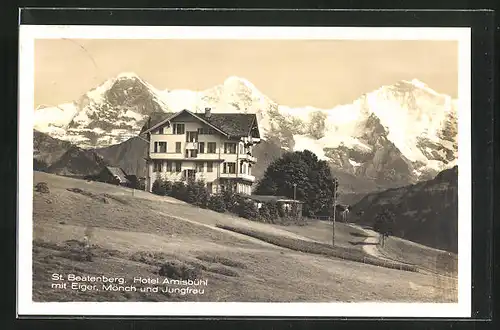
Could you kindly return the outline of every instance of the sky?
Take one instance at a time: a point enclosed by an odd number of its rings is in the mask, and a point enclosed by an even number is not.
[[[349,103],[363,94],[404,79],[419,79],[438,92],[457,97],[458,83],[458,41],[383,41],[343,40],[137,40],[75,39],[36,39],[35,44],[35,105],[51,106],[74,101],[91,89],[122,72],[134,72],[158,89],[180,89],[203,90],[222,83],[228,76],[238,76],[249,80],[263,93],[279,104],[295,107],[310,105],[321,108],[331,108],[337,105]]]

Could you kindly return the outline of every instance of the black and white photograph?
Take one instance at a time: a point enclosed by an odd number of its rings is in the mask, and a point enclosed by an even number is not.
[[[19,309],[40,314],[234,315],[389,316],[470,316],[471,201],[470,196],[470,32],[468,28],[366,28],[190,27],[20,26],[19,135]]]

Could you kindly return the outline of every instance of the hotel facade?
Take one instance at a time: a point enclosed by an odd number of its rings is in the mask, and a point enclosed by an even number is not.
[[[252,168],[258,160],[252,154],[253,147],[260,142],[260,134],[256,115],[239,113],[212,113],[211,108],[206,108],[204,113],[194,113],[188,110],[184,110],[159,121],[155,124],[149,123],[149,127],[141,134],[146,134],[149,142],[149,148],[147,158],[146,190],[151,192],[153,184],[157,179],[173,181],[203,180],[210,193],[216,193],[224,189],[229,189],[235,192],[250,195],[255,178],[252,174]]]

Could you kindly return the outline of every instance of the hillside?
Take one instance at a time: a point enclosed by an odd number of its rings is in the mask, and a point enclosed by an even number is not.
[[[104,159],[93,151],[80,148],[68,142],[53,138],[46,134],[34,130],[33,143],[33,150],[34,170],[39,170],[60,175],[75,176],[83,176],[95,174],[108,164]]]
[[[34,171],[34,183],[47,182],[49,193],[34,192],[33,208],[33,300],[38,301],[170,301],[291,302],[359,302],[363,301],[386,302],[423,302],[456,301],[456,291],[450,294],[449,288],[457,285],[455,279],[444,283],[434,275],[369,265],[281,247],[246,235],[222,229],[217,226],[229,226],[285,240],[290,243],[317,244],[313,239],[326,240],[323,230],[328,230],[328,225],[293,227],[283,227],[254,222],[233,216],[200,209],[171,198],[97,182],[90,182]],[[133,292],[55,290],[50,288],[50,274],[55,272],[88,275],[123,276],[129,285],[133,276],[138,276],[164,279],[163,270],[171,272],[190,272],[200,278],[208,281],[203,295],[191,295]],[[365,238],[356,229],[346,225],[338,225],[338,245],[361,253],[360,245]],[[79,247],[85,235],[90,238],[91,252],[86,258]]]
[[[81,148],[100,149],[120,144],[138,135],[150,116],[187,109],[198,112],[209,106],[215,112],[239,112],[256,114],[263,138],[273,145],[263,149],[298,151],[308,149],[329,163],[334,171],[347,179],[341,181],[341,187],[347,192],[363,192],[402,186],[431,178],[440,171],[454,165],[457,153],[457,121],[455,101],[450,96],[438,93],[417,79],[399,81],[366,93],[350,103],[322,109],[313,106],[291,107],[273,101],[246,79],[233,76],[227,78],[220,84],[202,91],[178,90],[158,90],[133,73],[123,73],[105,81],[73,102],[53,107],[41,107],[35,111],[35,128],[61,140],[69,141]],[[115,162],[125,162],[115,156],[122,153],[115,150],[110,157]],[[263,156],[265,163],[269,157]]]
[[[440,172],[434,179],[407,186],[369,194],[353,206],[350,217],[352,221],[360,224],[372,226],[376,215],[384,209],[388,209],[396,215],[396,221],[393,235],[435,248],[457,253],[458,247],[458,192],[457,187],[458,167],[456,166],[450,169]]]

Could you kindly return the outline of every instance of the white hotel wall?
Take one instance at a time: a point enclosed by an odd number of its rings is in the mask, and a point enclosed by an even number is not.
[[[224,154],[224,143],[229,142],[234,142],[238,144],[237,151],[239,153],[239,145],[242,141],[235,141],[227,140],[218,134],[204,135],[198,135],[198,142],[205,142],[205,153],[198,153],[197,161],[184,160],[184,156],[186,145],[186,132],[191,131],[196,131],[204,126],[198,122],[190,122],[180,121],[175,123],[181,123],[185,125],[185,134],[173,134],[173,126],[164,128],[164,134],[151,134],[150,139],[150,155],[151,159],[175,161],[182,161],[181,172],[166,172],[166,162],[162,163],[162,172],[153,172],[153,164],[149,163],[148,172],[150,178],[148,190],[151,191],[152,185],[155,180],[160,177],[170,181],[177,181],[181,180],[183,170],[191,169],[196,170],[196,163],[204,162],[204,172],[196,174],[196,179],[202,179],[206,182],[214,182],[223,171],[223,165],[222,161],[236,163],[236,172],[239,172],[238,161],[242,155],[234,154]],[[167,142],[167,153],[154,153],[154,142]],[[251,186],[238,183],[237,188],[238,192],[247,193],[251,193]],[[215,153],[208,153],[208,142],[216,142],[216,147]],[[213,172],[207,172],[207,167],[206,162],[212,159],[214,160],[213,167]],[[181,153],[175,153],[176,142],[181,142]],[[251,176],[249,172],[246,176]],[[216,185],[214,185],[214,190],[216,189]],[[244,168],[248,171],[248,167]]]

